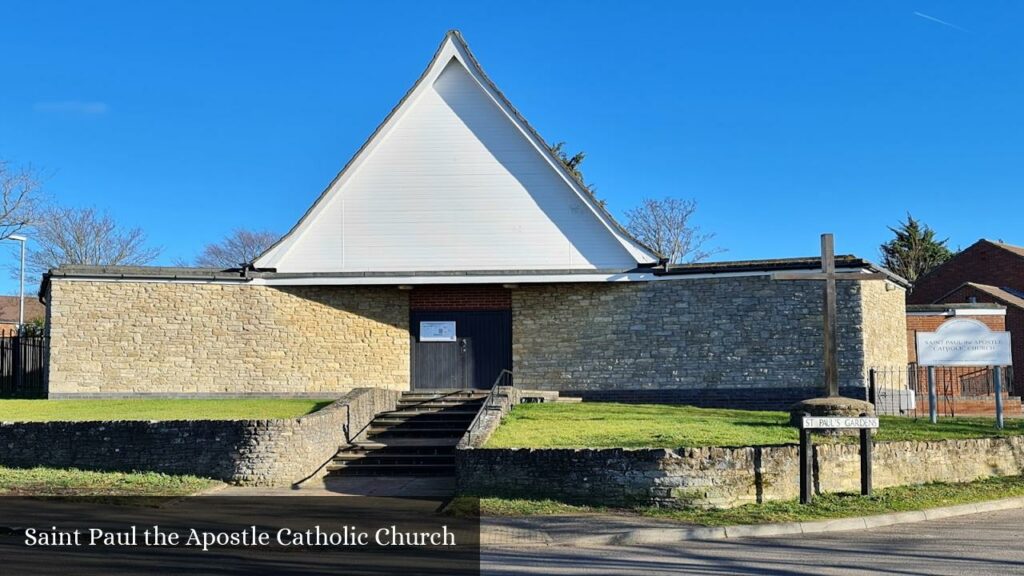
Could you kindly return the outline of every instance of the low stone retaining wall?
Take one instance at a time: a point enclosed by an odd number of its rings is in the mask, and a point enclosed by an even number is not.
[[[720,447],[669,449],[482,449],[463,446],[456,453],[458,492],[482,496],[523,497],[548,497],[572,503],[615,505],[644,504],[675,507],[729,507],[771,500],[789,500],[799,497],[798,449],[796,445],[752,447]],[[1024,473],[1024,437],[914,442],[877,442],[873,454],[875,488],[940,481],[959,482],[1000,475],[1012,475]],[[815,487],[818,493],[858,491],[859,487],[859,448],[855,445],[817,445],[814,452]]]
[[[39,466],[109,471],[147,471],[204,476],[245,485],[286,485],[318,476],[340,445],[359,437],[377,412],[394,409],[400,392],[375,388],[357,388],[322,410],[298,418],[270,420],[122,421],[88,422],[0,422],[0,465],[19,467]]]

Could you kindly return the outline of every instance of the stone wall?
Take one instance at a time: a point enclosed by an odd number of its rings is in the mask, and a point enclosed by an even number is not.
[[[324,466],[343,444],[360,436],[376,413],[394,409],[400,392],[374,388],[359,388],[321,410],[295,419],[220,421],[120,421],[96,422],[0,422],[0,465],[16,467],[46,467],[114,471],[150,471],[174,474],[192,474],[247,485],[287,485],[320,475]]]
[[[905,368],[908,362],[908,353],[905,343],[905,336],[907,329],[906,304],[906,291],[901,287],[886,281],[866,281],[860,283],[860,288],[863,329],[862,334],[866,368]]]
[[[822,283],[817,281],[774,281],[765,276],[654,281],[649,283],[524,285],[513,291],[513,362],[517,386],[532,389],[555,389],[585,398],[648,401],[709,402],[713,405],[759,396],[758,401],[782,398],[787,403],[818,393],[822,377]],[[863,397],[867,362],[905,363],[903,290],[884,291],[885,282],[839,282],[840,383],[845,392]],[[750,395],[750,388],[762,390],[764,394]],[[778,407],[779,402],[757,407]]]
[[[610,505],[642,504],[675,507],[728,507],[773,500],[792,500],[799,496],[799,451],[797,445],[729,448],[723,447],[668,449],[485,449],[461,448],[456,452],[457,482],[459,493],[480,496],[547,498],[574,503]],[[876,442],[873,457],[874,488],[931,482],[964,482],[996,475],[1014,475],[1024,473],[1024,437],[916,442]],[[855,445],[819,445],[815,447],[815,486],[818,493],[859,491],[859,448]]]
[[[158,282],[100,282],[53,279],[49,285],[49,392],[51,397],[80,396],[255,394],[319,396],[347,391],[358,386],[409,389],[408,293],[389,287],[285,287]]]

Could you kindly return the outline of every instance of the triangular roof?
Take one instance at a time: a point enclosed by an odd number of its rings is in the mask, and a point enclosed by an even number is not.
[[[655,253],[630,236],[552,152],[547,144],[515,109],[482,70],[458,31],[449,31],[420,78],[298,222],[286,235],[254,261],[254,268],[293,273],[385,271],[560,269],[628,269],[658,261]]]
[[[937,301],[940,302],[955,293],[965,288],[971,288],[988,295],[1005,305],[1012,306],[1024,310],[1024,295],[1010,288],[1004,288],[972,282],[967,282],[946,294]]]
[[[1017,246],[1004,243],[1000,241],[993,241],[985,239],[982,241],[1009,252],[1017,256],[1024,258],[1024,247]]]

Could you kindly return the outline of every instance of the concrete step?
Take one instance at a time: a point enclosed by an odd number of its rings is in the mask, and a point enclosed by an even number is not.
[[[345,452],[337,454],[331,461],[341,462],[364,461],[370,459],[392,460],[399,461],[416,461],[421,460],[441,463],[454,462],[454,453],[442,454],[420,454],[403,452],[397,453],[383,453],[379,451],[361,453]]]
[[[389,438],[387,439],[358,441],[351,445],[352,447],[365,450],[372,450],[394,448],[429,448],[452,447],[458,444],[459,438]]]
[[[401,398],[486,398],[489,392],[448,392],[444,393],[432,392],[401,392]]]
[[[446,409],[418,408],[405,409],[385,412],[380,413],[378,416],[387,418],[396,417],[409,417],[427,415],[456,416],[468,416],[471,420],[477,413],[478,409],[450,408]]]
[[[473,418],[451,418],[435,417],[433,415],[426,417],[398,417],[376,418],[371,423],[371,428],[378,427],[390,427],[429,428],[466,428]]]
[[[401,455],[418,456],[450,456],[455,454],[454,444],[446,446],[421,446],[417,447],[399,446],[384,447],[367,449],[354,446],[341,447],[335,457],[339,457],[343,455],[368,455],[393,456]]]
[[[374,441],[387,439],[408,438],[461,438],[465,433],[465,429],[423,429],[415,432],[401,431],[396,431],[384,429],[379,431],[370,431],[366,439]]]
[[[414,410],[437,409],[442,410],[453,409],[478,410],[483,401],[478,401],[464,402],[460,401],[456,402],[442,401],[404,402],[396,403],[396,410]]]
[[[361,465],[353,463],[340,465],[328,464],[327,469],[330,476],[347,476],[351,475],[366,476],[447,476],[454,475],[455,465],[404,464],[382,465]]]

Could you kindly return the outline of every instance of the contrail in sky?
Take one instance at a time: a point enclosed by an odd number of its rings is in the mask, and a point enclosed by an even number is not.
[[[956,29],[965,32],[969,32],[969,31],[961,27],[951,23],[929,15],[919,12],[915,11],[913,14],[924,19],[938,23],[942,25]]]

